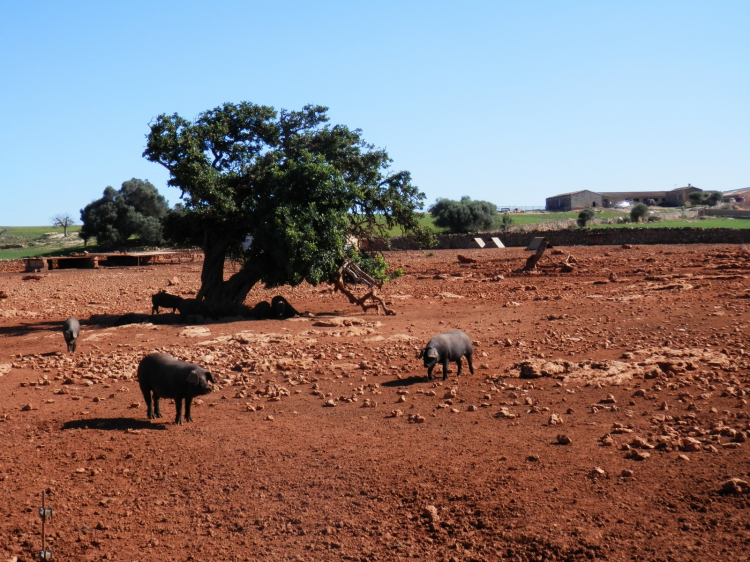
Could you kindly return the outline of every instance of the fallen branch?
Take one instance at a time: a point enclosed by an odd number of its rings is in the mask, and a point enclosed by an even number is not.
[[[377,291],[382,285],[367,274],[351,261],[347,261],[339,270],[338,274],[333,283],[334,288],[346,296],[352,304],[359,306],[365,311],[371,309],[375,309],[379,315],[382,310],[385,315],[395,315],[395,312],[387,307],[383,299],[377,295]],[[363,297],[357,297],[346,285],[344,278],[345,272],[354,278],[365,282],[371,288]],[[370,298],[373,302],[367,303]]]

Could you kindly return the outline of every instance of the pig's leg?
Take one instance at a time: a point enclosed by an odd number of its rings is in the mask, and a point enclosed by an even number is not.
[[[433,377],[432,372],[435,366],[436,365],[433,365],[428,368],[428,380],[433,380]]]
[[[447,356],[443,359],[442,363],[443,369],[443,380],[446,380],[448,377],[448,367],[449,361],[447,357]]]
[[[191,406],[193,398],[188,396],[185,400],[185,421],[189,422],[193,422],[191,415]]]
[[[153,417],[156,418],[162,418],[162,415],[160,409],[160,405],[159,398],[155,393],[153,397],[154,406]]]
[[[182,425],[183,421],[182,411],[183,409],[183,398],[175,398],[176,409],[176,413],[175,424]]]
[[[462,368],[462,364],[461,357],[460,355],[456,361],[457,365],[457,377],[459,377],[461,376]]]
[[[474,371],[472,363],[472,353],[467,353],[466,356],[467,361],[470,371],[470,372],[473,376],[474,372]]]
[[[151,390],[142,388],[142,392],[147,408],[147,418],[152,419],[155,417],[154,414],[151,395]]]

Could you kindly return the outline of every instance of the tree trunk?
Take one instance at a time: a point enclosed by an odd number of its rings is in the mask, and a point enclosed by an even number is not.
[[[227,250],[232,242],[228,239],[211,234],[207,234],[203,244],[204,258],[201,276],[201,287],[196,299],[202,302],[202,308],[208,312],[219,311],[239,310],[248,293],[261,277],[255,269],[246,265],[238,272],[225,281],[223,276]]]

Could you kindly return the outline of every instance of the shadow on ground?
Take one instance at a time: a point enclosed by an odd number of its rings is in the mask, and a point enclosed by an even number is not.
[[[381,384],[381,386],[386,387],[403,387],[410,386],[416,384],[421,384],[425,383],[429,381],[426,375],[422,376],[412,376],[402,379],[391,380]]]
[[[147,420],[139,420],[131,418],[92,418],[94,419],[76,420],[65,422],[62,426],[62,430],[75,429],[114,430],[122,431],[131,430],[163,430],[167,429],[165,425],[160,423],[152,423]]]

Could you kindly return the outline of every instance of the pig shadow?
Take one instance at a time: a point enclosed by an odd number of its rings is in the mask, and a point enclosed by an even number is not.
[[[406,378],[402,379],[391,380],[381,384],[381,386],[390,388],[395,387],[403,387],[410,386],[416,384],[422,384],[426,382],[430,382],[426,374],[423,376],[410,376]]]
[[[140,420],[132,418],[92,418],[94,419],[76,420],[65,422],[62,426],[62,430],[75,429],[112,430],[120,431],[133,430],[167,430],[166,426],[161,423],[152,423],[147,420]]]

